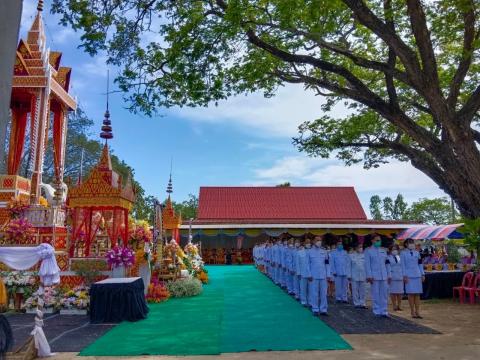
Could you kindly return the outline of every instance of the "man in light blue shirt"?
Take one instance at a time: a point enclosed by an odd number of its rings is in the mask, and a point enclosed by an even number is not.
[[[293,279],[294,275],[294,263],[293,261],[295,248],[294,250],[294,242],[292,238],[291,237],[288,241],[287,249],[285,251],[286,256],[285,260],[286,274],[286,278],[287,290],[290,295],[294,294],[294,283]]]
[[[348,282],[349,266],[350,260],[348,254],[344,249],[342,241],[338,241],[336,249],[330,253],[331,271],[334,278],[335,284],[335,297],[337,302],[348,303],[347,296],[348,286]]]
[[[327,250],[322,247],[322,236],[316,236],[314,240],[314,246],[308,253],[309,266],[310,270],[309,285],[309,303],[312,307],[312,311],[314,315],[321,315],[326,316],[328,308],[327,295],[328,284],[326,280],[331,278],[329,260]]]
[[[310,245],[310,240],[306,239],[304,243],[300,245],[300,247],[298,250],[296,258],[296,274],[298,278],[299,282],[300,294],[300,301],[303,306],[308,306],[308,279],[311,275],[310,273],[310,269],[308,257],[308,251],[305,247],[305,245]]]
[[[365,269],[367,281],[371,284],[372,310],[376,316],[388,317],[388,284],[391,279],[390,267],[387,252],[385,248],[381,247],[381,240],[380,236],[375,236],[373,239],[373,245],[365,250]]]

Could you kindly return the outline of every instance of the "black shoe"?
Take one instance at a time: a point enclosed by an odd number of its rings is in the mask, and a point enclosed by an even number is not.
[[[342,303],[346,304],[350,304],[349,303],[348,301],[342,301]]]
[[[313,316],[317,317],[319,314],[319,312],[313,312]]]
[[[320,316],[329,316],[327,312],[320,312]]]

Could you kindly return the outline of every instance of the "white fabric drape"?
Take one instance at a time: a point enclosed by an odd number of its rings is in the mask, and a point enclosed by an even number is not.
[[[60,282],[60,270],[56,261],[54,249],[51,245],[44,243],[36,247],[0,247],[0,262],[4,263],[9,267],[15,270],[25,270],[31,268],[41,260],[40,268],[38,274],[44,286],[51,286]],[[40,307],[36,313],[34,330],[30,334],[34,336],[35,346],[37,349],[39,357],[45,357],[53,355],[43,330],[43,314],[41,310],[43,306],[43,298],[40,296],[39,303]],[[43,296],[43,288],[41,285],[39,291]]]
[[[44,243],[36,247],[0,247],[0,262],[4,263],[9,267],[15,270],[25,270],[30,268],[40,261],[42,262],[38,273],[41,281],[46,287],[60,282],[60,271],[55,258],[54,248],[48,244]]]

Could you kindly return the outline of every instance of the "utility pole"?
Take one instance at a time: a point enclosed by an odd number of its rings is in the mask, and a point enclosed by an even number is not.
[[[10,116],[10,103],[14,64],[15,59],[19,32],[22,12],[23,0],[1,0],[0,5],[0,98],[0,173],[6,173],[6,145],[7,128]]]

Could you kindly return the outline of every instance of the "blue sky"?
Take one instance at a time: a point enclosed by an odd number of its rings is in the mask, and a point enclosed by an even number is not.
[[[135,169],[135,176],[148,193],[163,199],[169,175],[171,158],[173,163],[174,200],[183,201],[189,193],[198,194],[199,186],[275,185],[289,180],[294,185],[355,186],[366,212],[371,195],[393,196],[401,192],[409,202],[425,197],[444,196],[443,192],[427,177],[408,164],[394,162],[373,170],[364,170],[361,165],[346,167],[335,159],[312,159],[297,151],[291,143],[291,138],[296,135],[297,126],[304,121],[314,119],[321,115],[320,105],[323,99],[304,91],[302,87],[293,85],[281,89],[276,97],[267,100],[260,94],[236,97],[220,103],[218,107],[179,109],[181,108],[159,109],[159,116],[151,118],[127,112],[121,93],[111,94],[110,107],[114,138],[110,143],[113,151]],[[49,13],[50,1],[46,1],[44,15],[49,49],[63,52],[62,65],[73,67],[72,78],[72,92],[79,104],[95,122],[93,137],[98,135],[105,108],[105,94],[107,67],[104,56],[91,57],[78,48],[80,35],[69,28],[59,26],[57,18]],[[31,24],[36,10],[36,0],[24,0],[21,35],[23,37]],[[116,69],[110,68],[111,79],[115,74]],[[339,107],[336,114],[340,115],[345,111]]]

